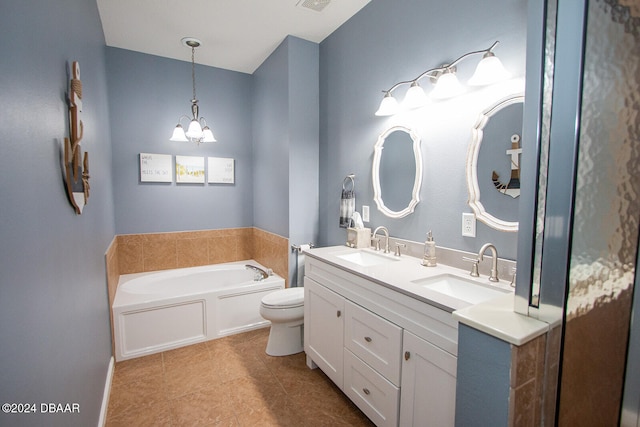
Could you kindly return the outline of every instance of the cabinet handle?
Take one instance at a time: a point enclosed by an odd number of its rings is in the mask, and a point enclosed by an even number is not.
[[[370,390],[366,389],[368,388],[363,388],[363,392],[367,395],[370,395]]]
[[[404,355],[404,359],[407,360],[411,359],[410,358],[410,353],[409,351],[405,351]]]
[[[339,309],[337,312],[337,317],[341,317],[341,312]]]
[[[367,336],[364,337],[364,338],[366,342],[371,342],[372,340],[372,338]]]

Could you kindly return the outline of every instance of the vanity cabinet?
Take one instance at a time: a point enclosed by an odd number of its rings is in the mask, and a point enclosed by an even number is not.
[[[404,331],[403,338],[402,394],[400,410],[400,426],[453,426],[455,415],[456,380],[457,358],[441,349],[409,332]]]
[[[318,284],[306,276],[304,280],[305,319],[309,319],[304,326],[304,343],[306,353],[338,387],[343,388],[343,363],[344,307],[345,299],[339,295]]]
[[[320,260],[308,256],[305,268],[305,311],[304,344],[308,365],[313,368],[316,364],[377,426],[454,426],[457,349],[457,323],[448,312]]]

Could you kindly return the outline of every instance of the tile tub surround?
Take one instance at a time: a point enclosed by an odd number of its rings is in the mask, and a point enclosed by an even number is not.
[[[270,329],[266,328],[122,362],[116,364],[107,417],[106,426],[155,425],[177,426],[212,425],[245,426],[374,426],[320,370],[309,370],[305,364],[304,353],[282,357],[272,357],[263,353]]]
[[[237,228],[229,229],[160,233],[119,235],[116,238],[117,244],[116,248],[119,274],[126,274],[197,266],[253,259],[270,268],[276,273],[286,278],[288,274],[288,239],[256,228]]]

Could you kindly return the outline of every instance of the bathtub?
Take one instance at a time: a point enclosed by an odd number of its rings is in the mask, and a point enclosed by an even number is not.
[[[260,281],[254,281],[254,272],[245,268],[246,263],[268,270],[263,266],[252,260],[155,272],[121,275],[112,308],[114,323],[115,359],[119,361],[142,356],[267,326],[269,322],[260,316],[259,310],[262,297],[271,292],[284,288],[284,279],[275,274]]]

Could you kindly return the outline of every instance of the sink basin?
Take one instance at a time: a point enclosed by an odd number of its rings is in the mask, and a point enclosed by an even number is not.
[[[510,292],[496,287],[483,285],[474,281],[450,274],[440,274],[442,275],[411,281],[414,283],[424,287],[424,288],[438,292],[469,303],[476,304]]]
[[[355,252],[351,252],[335,255],[339,258],[357,265],[365,267],[372,266],[398,261],[398,260],[389,256],[382,255],[367,251],[359,251]]]

